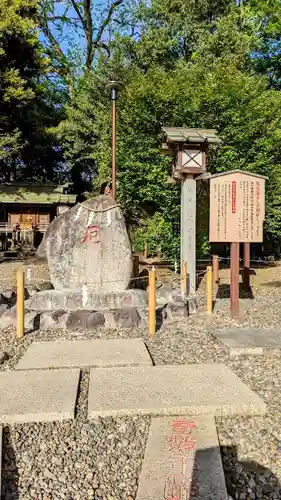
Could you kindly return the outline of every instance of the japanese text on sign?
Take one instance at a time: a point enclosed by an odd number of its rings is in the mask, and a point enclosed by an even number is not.
[[[232,172],[216,176],[210,180],[210,242],[263,242],[264,203],[265,178],[241,172]]]

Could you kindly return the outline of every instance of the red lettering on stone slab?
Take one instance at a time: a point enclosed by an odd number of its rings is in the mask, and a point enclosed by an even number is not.
[[[196,442],[194,439],[190,439],[190,436],[186,435],[172,435],[174,436],[169,436],[168,440],[169,446],[169,451],[177,451],[183,453],[188,450],[195,450],[196,446]]]
[[[236,181],[232,181],[232,212],[233,214],[236,213]]]
[[[101,241],[100,238],[100,230],[99,226],[95,225],[91,225],[87,227],[83,237],[81,241],[81,243],[91,242],[94,243],[98,243]]]
[[[197,423],[186,421],[188,420],[177,420],[172,422],[172,428],[175,432],[182,433],[190,429],[194,429],[197,427],[196,424]]]
[[[177,480],[175,475],[171,475],[173,476],[168,476],[165,486],[164,495],[165,500],[181,500],[181,485]]]

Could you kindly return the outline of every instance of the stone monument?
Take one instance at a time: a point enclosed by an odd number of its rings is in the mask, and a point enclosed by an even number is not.
[[[146,293],[141,290],[128,290],[132,272],[132,255],[131,246],[121,209],[110,195],[99,195],[76,205],[56,218],[49,227],[37,252],[39,258],[46,258],[54,290],[48,290],[38,293],[31,298],[25,306],[30,310],[70,310],[85,309],[89,310],[112,309],[123,307],[145,306],[147,302]]]

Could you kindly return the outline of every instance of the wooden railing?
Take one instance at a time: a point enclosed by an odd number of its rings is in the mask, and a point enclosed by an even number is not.
[[[0,223],[0,233],[4,233],[6,234],[10,233],[25,232],[23,233],[30,232],[34,232],[35,230],[32,228],[26,228],[22,226],[18,229],[17,230],[16,226],[8,223]],[[43,232],[47,232],[46,231],[49,226],[49,224],[39,224],[37,225],[36,226],[36,231]]]

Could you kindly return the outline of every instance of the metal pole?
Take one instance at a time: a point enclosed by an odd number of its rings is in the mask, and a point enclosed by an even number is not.
[[[113,199],[116,199],[116,99],[112,97],[112,195]]]
[[[239,316],[239,248],[240,244],[236,242],[237,243],[231,243],[231,255],[230,259],[231,273],[230,296],[231,304],[230,309],[232,318]]]

